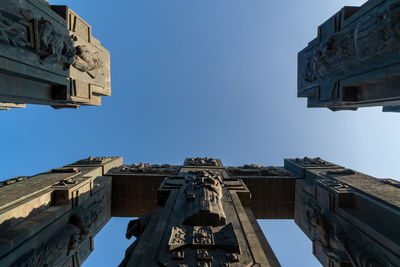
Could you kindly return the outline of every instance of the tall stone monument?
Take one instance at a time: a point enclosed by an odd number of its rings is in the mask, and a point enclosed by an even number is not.
[[[120,266],[174,266],[187,267],[208,266],[281,266],[255,219],[293,219],[313,243],[313,253],[324,267],[391,267],[400,266],[400,183],[391,179],[378,179],[317,158],[286,159],[283,167],[268,167],[252,164],[236,167],[223,167],[221,160],[206,158],[187,158],[183,165],[133,164],[124,165],[120,157],[91,157],[72,164],[30,177],[17,177],[0,183],[0,266],[80,266],[94,248],[94,237],[111,217],[141,217],[130,222],[126,232],[126,238],[137,237],[127,250]]]
[[[334,111],[341,110],[356,110],[360,107],[377,106],[383,106],[383,111],[400,112],[400,4],[398,0],[370,0],[360,7],[345,7],[322,24],[318,29],[318,36],[309,43],[307,47],[298,54],[298,97],[306,97],[308,107],[326,107]]]
[[[83,105],[101,105],[101,96],[111,96],[110,69],[110,54],[92,35],[91,26],[66,6],[52,6],[43,0],[1,0],[0,5],[0,110],[5,109],[25,107],[25,104],[32,104],[49,105],[55,108],[76,108]]]

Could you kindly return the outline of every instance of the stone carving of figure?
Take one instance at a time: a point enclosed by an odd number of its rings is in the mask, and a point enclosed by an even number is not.
[[[388,3],[371,14],[360,19],[355,29],[345,30],[337,33],[330,37],[326,42],[322,42],[313,55],[308,58],[303,74],[305,81],[311,83],[324,76],[342,72],[349,70],[362,63],[380,60],[382,56],[387,56],[397,52],[400,47],[400,3],[397,1],[385,1]]]
[[[95,78],[95,76],[92,72],[92,71],[101,69],[103,66],[103,61],[93,53],[85,46],[80,46],[75,47],[76,51],[76,56],[75,54],[73,66],[77,69],[83,72],[87,72],[92,78]]]
[[[325,167],[326,166],[332,166],[332,164],[324,160],[319,157],[313,158],[303,157],[305,158],[296,158],[296,162],[297,162],[304,166],[321,166]]]
[[[136,239],[128,248],[125,253],[125,256],[123,260],[120,264],[119,267],[123,267],[127,266],[129,260],[139,240],[141,235],[145,230],[146,227],[150,220],[151,216],[151,214],[147,214],[138,219],[132,220],[129,222],[126,233],[126,238],[129,239],[133,236],[137,238]]]
[[[222,187],[223,181],[221,176],[214,172],[210,171],[198,171],[196,172],[189,172],[186,178],[186,186],[184,190],[186,195],[188,208],[187,209],[187,216],[183,222],[185,225],[196,226],[220,226],[226,224],[226,219],[222,204]],[[193,177],[190,175],[196,175]]]
[[[166,174],[177,174],[179,170],[179,168],[180,167],[167,164],[157,165],[159,164],[142,163],[138,163],[140,164],[136,164],[126,165],[122,166],[120,170],[122,172],[143,173]]]
[[[51,22],[48,21],[43,18],[41,18],[38,23],[39,25],[39,31],[40,45],[39,52],[41,60],[45,63],[62,63],[66,69],[74,62],[74,56],[76,52],[71,38],[68,33],[61,32],[54,27]]]
[[[189,159],[188,165],[191,166],[218,166],[218,161],[215,159],[206,157],[204,158],[196,157],[198,158],[193,158]]]
[[[64,31],[60,28],[56,28],[51,22],[43,18],[34,18],[30,10],[21,9],[21,3],[15,2],[15,8],[19,9],[21,15],[26,22],[30,24],[33,20],[38,24],[37,31],[33,32],[35,36],[28,36],[31,34],[27,29],[27,27],[18,21],[14,21],[10,18],[1,16],[0,21],[0,41],[7,42],[13,46],[29,48],[30,49],[35,49],[34,52],[38,54],[40,63],[43,64],[49,63],[51,64],[58,63],[62,64],[65,70],[73,63],[75,54],[76,52],[71,38],[66,28]],[[38,38],[38,43],[33,46],[29,39],[30,38]]]
[[[385,6],[377,12],[366,17],[359,22],[355,30],[355,43],[358,59],[363,61],[380,55],[398,51],[400,44],[399,45],[400,37],[400,4],[397,0]]]
[[[26,46],[28,43],[27,32],[26,27],[25,27],[21,24],[11,21],[8,18],[4,17],[0,17],[0,41],[7,42],[12,45],[15,46]]]
[[[312,204],[307,204],[305,212],[305,219],[307,220],[308,224],[309,231],[314,241],[320,243],[328,257],[338,263],[342,261],[348,260],[343,244],[342,239],[343,234],[341,230],[339,225],[331,218],[329,218],[329,215],[323,213],[320,208]]]
[[[320,243],[328,258],[339,264],[344,263],[351,263],[352,266],[368,267],[377,266],[375,267],[393,266],[384,256],[373,252],[372,251],[368,244],[359,241],[351,231],[344,227],[326,210],[321,210],[321,208],[313,204],[306,204],[305,217],[308,224],[308,229],[314,241]]]

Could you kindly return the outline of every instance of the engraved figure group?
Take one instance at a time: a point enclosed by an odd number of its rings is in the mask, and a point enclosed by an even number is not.
[[[42,17],[37,17],[33,16],[31,11],[19,7],[20,18],[16,18],[12,15],[8,15],[3,11],[0,17],[0,41],[5,42],[13,46],[30,49],[38,55],[40,64],[61,64],[66,71],[72,65],[79,71],[88,73],[90,77],[95,78],[97,74],[92,72],[103,68],[104,64],[101,58],[91,51],[86,46],[80,45],[74,45],[73,38],[66,29],[56,26],[51,22]],[[105,73],[101,72],[102,76]]]
[[[400,47],[400,4],[396,1],[385,5],[379,9],[374,13],[359,21],[355,29],[344,30],[330,37],[327,41],[320,44],[319,48],[315,50],[314,54],[308,58],[303,75],[305,81],[311,83],[329,74],[335,74],[347,71],[367,62],[377,60],[397,52]]]

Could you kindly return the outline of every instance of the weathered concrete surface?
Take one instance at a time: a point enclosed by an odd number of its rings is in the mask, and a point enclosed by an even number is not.
[[[136,236],[137,240],[127,250],[122,266],[161,266],[181,264],[180,266],[278,266],[280,265],[257,223],[256,218],[292,218],[313,242],[313,252],[323,266],[331,267],[364,266],[400,266],[400,239],[398,227],[400,223],[400,183],[391,179],[378,179],[317,158],[286,159],[283,167],[268,167],[252,164],[235,167],[224,167],[220,160],[205,158],[186,159],[184,165],[150,164],[145,163],[124,165],[120,157],[90,157],[69,165],[30,177],[17,177],[0,183],[0,266],[9,266],[25,264],[29,266],[42,266],[46,264],[57,266],[77,266],[83,262],[93,249],[93,237],[112,216],[144,216],[128,224],[127,237]]]
[[[220,161],[216,164],[209,161],[187,159],[178,174],[164,179],[158,191],[157,204],[152,214],[131,222],[128,227],[127,234],[128,239],[133,235],[137,237],[134,243],[127,249],[125,258],[120,266],[259,266],[280,266],[271,248],[260,230],[249,206],[251,197],[250,192],[242,180],[230,177]]]
[[[298,54],[298,97],[306,97],[308,107],[326,107],[334,111],[341,110],[355,110],[360,107],[377,106],[384,106],[383,111],[398,112],[400,103],[400,56],[398,52],[400,48],[400,6],[398,0],[370,0],[360,7],[345,7],[318,27],[318,36],[309,43],[307,47]]]
[[[367,175],[329,163],[323,164],[323,160],[316,161],[313,167],[309,160],[299,159],[285,160],[285,168],[292,170],[297,169],[303,178],[296,180],[295,221],[303,231],[313,242],[313,253],[323,266],[400,266],[400,233],[399,229],[400,221],[400,187],[398,182],[388,179],[377,179]],[[303,164],[306,160],[309,164]]]
[[[55,108],[76,108],[82,105],[101,105],[101,95],[111,95],[110,70],[110,54],[91,34],[91,27],[75,13],[66,6],[50,6],[45,1],[23,0],[2,0],[0,6],[0,102],[22,104],[34,104],[49,105]],[[7,109],[22,106],[8,105]]]
[[[107,222],[111,217],[111,177],[103,175],[111,168],[122,164],[122,158],[115,157],[113,158],[89,158],[72,164],[30,177],[17,177],[0,183],[0,266],[79,266],[89,255],[93,249],[93,238]]]

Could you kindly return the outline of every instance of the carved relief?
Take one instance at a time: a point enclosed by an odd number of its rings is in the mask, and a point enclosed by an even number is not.
[[[383,57],[397,52],[400,47],[400,3],[393,1],[387,4],[373,13],[360,20],[355,28],[342,31],[335,34],[319,45],[312,55],[308,57],[302,74],[304,81],[311,83],[330,74],[335,74],[353,69],[355,66],[369,62],[379,60]]]
[[[221,201],[222,195],[222,187],[223,181],[221,176],[214,172],[210,171],[198,171],[194,172],[189,172],[186,178],[186,185],[184,190],[187,201],[187,216],[183,224],[190,225],[219,226],[225,224],[226,220]]]
[[[308,225],[308,232],[311,237],[311,240],[321,246],[324,253],[330,261],[332,261],[338,265],[336,266],[345,266],[345,264],[352,266],[368,267],[375,266],[393,266],[384,256],[379,253],[374,253],[372,247],[366,242],[362,242],[356,234],[352,232],[350,228],[342,226],[337,219],[333,216],[331,212],[320,207],[314,202],[307,202],[309,203],[304,203],[305,207],[303,216]]]
[[[1,14],[0,19],[0,41],[8,43],[13,46],[20,47],[28,46],[31,42],[28,42],[28,35],[27,28],[26,26],[11,19]]]
[[[188,247],[195,249],[214,249],[219,248],[223,249],[228,252],[233,253],[240,253],[239,244],[232,224],[225,225],[220,231],[216,231],[214,227],[208,226],[196,226],[192,227],[182,226],[174,226],[171,231],[168,247],[170,251],[179,250]]]
[[[64,68],[68,69],[73,62],[75,51],[72,40],[68,33],[55,28],[51,22],[42,18],[37,21],[39,32],[34,34],[40,39],[39,46],[35,48],[40,57],[42,63],[58,63],[63,64]],[[33,19],[28,17],[27,19],[31,20]]]
[[[378,56],[383,56],[395,52],[397,52],[400,47],[400,3],[396,1],[385,6],[373,14],[370,15],[360,21],[357,26],[354,33],[354,41],[358,59],[361,61],[369,60]]]
[[[88,73],[90,77],[95,78],[104,74],[104,65],[103,61],[96,53],[91,51],[84,45],[77,45],[75,48],[72,38],[67,30],[55,25],[50,21],[42,17],[35,16],[31,10],[24,9],[21,3],[14,2],[15,7],[19,12],[21,16],[19,19],[11,15],[3,14],[0,17],[0,41],[5,42],[13,46],[30,49],[38,55],[39,59],[39,63],[44,64],[62,64],[66,71],[72,65],[79,71]]]
[[[325,167],[336,166],[324,160],[319,157],[313,158],[303,157],[305,158],[297,158],[295,159],[296,163],[301,165],[304,167]]]
[[[96,76],[99,76],[104,75],[104,64],[101,58],[96,55],[96,53],[91,52],[86,46],[82,45],[79,45],[75,47],[76,51],[76,55],[74,57],[74,61],[73,66],[77,69],[82,72],[86,72],[92,78],[96,78]]]
[[[76,177],[72,177],[65,179],[61,180],[56,184],[53,186],[61,186],[77,184],[78,182],[79,181],[83,179],[85,177],[78,177],[74,176]]]
[[[271,167],[265,167],[260,165],[254,164],[246,164],[241,167],[231,167],[227,168],[227,170],[230,175],[243,176],[292,176],[292,174],[288,172],[281,168]]]
[[[93,157],[91,156],[85,159],[80,160],[75,163],[79,164],[102,164],[106,161],[114,158],[116,157]]]
[[[90,235],[94,230],[95,223],[99,220],[100,214],[104,209],[105,202],[106,200],[104,194],[102,197],[95,201],[88,207],[84,210],[79,210],[71,216],[68,224],[63,227],[55,237],[45,242],[39,248],[33,249],[25,255],[18,259],[12,266],[30,266],[35,267],[48,266],[52,266],[63,257],[72,255],[79,250],[83,243],[87,241],[90,237]]]
[[[126,238],[129,239],[133,236],[135,236],[137,239],[143,233],[151,217],[151,214],[147,214],[140,218],[139,219],[131,220],[128,225],[126,233]]]
[[[175,175],[178,174],[180,166],[176,166],[167,164],[160,165],[156,164],[144,163],[140,163],[138,164],[125,165],[121,167],[120,172],[142,173],[151,174],[171,174]]]
[[[49,63],[51,64],[58,63],[63,65],[66,70],[73,62],[75,53],[76,53],[73,43],[68,31],[55,26],[49,21],[41,17],[35,17],[32,15],[32,11],[19,8],[21,14],[29,27],[24,27],[22,31],[18,35],[18,39],[15,39],[11,44],[22,47],[28,47],[33,48],[40,58],[39,62],[42,64]],[[23,42],[22,40],[22,35],[26,38]],[[33,46],[31,40],[34,40]]]
[[[192,158],[188,159],[185,165],[190,166],[219,166],[219,164],[217,160],[215,159],[206,157],[204,158],[196,157],[198,158]]]
[[[128,262],[132,255],[134,250],[140,239],[140,237],[145,230],[145,229],[149,222],[151,217],[151,214],[147,214],[140,218],[135,220],[131,220],[128,225],[126,233],[126,238],[129,239],[133,236],[135,236],[136,240],[129,246],[125,252],[125,256],[123,260],[119,265],[119,267],[123,267],[127,266]]]

